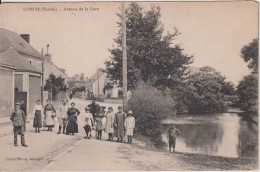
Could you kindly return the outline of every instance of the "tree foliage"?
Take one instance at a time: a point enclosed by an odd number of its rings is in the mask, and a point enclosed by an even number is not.
[[[252,42],[247,45],[244,46],[241,50],[241,56],[244,60],[244,61],[248,63],[248,68],[253,70],[253,71],[255,74],[258,70],[258,39],[254,39]]]
[[[44,89],[47,91],[52,91],[52,97],[54,98],[56,94],[57,94],[61,91],[66,91],[65,79],[61,77],[62,76],[56,77],[52,72],[49,76],[49,77],[46,81],[46,83]]]
[[[258,115],[258,103],[257,105],[258,99],[258,40],[254,39],[252,42],[247,45],[244,46],[241,50],[241,56],[244,60],[244,61],[248,63],[248,68],[252,70],[252,73],[246,76],[244,76],[237,87],[237,91],[239,99],[238,103],[240,104],[241,109],[254,115]]]
[[[237,89],[239,100],[239,104],[242,110],[244,110],[254,115],[257,115],[258,113],[258,101],[257,103],[258,95],[258,78],[256,74],[251,74],[246,76],[239,82],[239,86],[238,84]]]
[[[142,82],[138,82],[137,86],[134,90],[130,91],[132,92],[131,97],[128,101],[128,109],[132,110],[136,119],[136,122],[137,132],[152,139],[155,143],[159,143],[161,139],[160,136],[162,132],[161,127],[161,121],[174,113],[174,103],[173,99],[168,96],[165,95],[159,90]]]
[[[224,112],[227,108],[224,98],[225,94],[234,92],[232,83],[224,81],[227,79],[223,76],[212,67],[207,66],[199,69],[200,71],[190,76],[185,83],[185,86],[181,87],[176,91],[174,93],[174,97],[175,95],[179,106],[187,106],[189,112],[194,113],[205,113]],[[178,110],[178,105],[177,108]]]
[[[154,6],[149,10],[145,12],[143,10],[137,3],[131,3],[126,10],[126,40],[127,48],[128,88],[133,90],[138,80],[142,80],[146,83],[149,83],[154,86],[164,88],[168,87],[172,88],[184,77],[187,66],[193,62],[193,57],[183,54],[183,49],[178,45],[172,46],[172,41],[180,34],[176,28],[174,28],[175,33],[167,33],[165,36],[163,26],[160,21],[160,8]],[[119,13],[118,15],[120,19],[117,23],[119,28],[118,37],[114,40],[117,46],[116,48],[110,49],[111,56],[110,59],[105,62],[107,75],[113,82],[122,86],[122,28],[121,16]]]

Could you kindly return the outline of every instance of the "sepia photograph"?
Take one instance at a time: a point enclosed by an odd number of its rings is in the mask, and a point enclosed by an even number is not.
[[[4,3],[0,4],[0,171],[222,171],[259,170],[258,88],[259,16],[259,2],[250,1],[160,1],[84,2],[42,2]]]

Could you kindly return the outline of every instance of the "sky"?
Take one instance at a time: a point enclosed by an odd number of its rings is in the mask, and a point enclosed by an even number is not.
[[[58,67],[66,69],[66,73],[70,76],[82,73],[89,77],[95,73],[98,67],[105,67],[104,62],[110,55],[108,49],[112,48],[114,43],[113,39],[117,37],[117,33],[119,29],[116,23],[119,20],[115,13],[120,12],[120,2],[90,2],[86,3],[26,3],[4,4],[0,4],[0,27],[5,28],[20,34],[30,34],[31,45],[40,52],[43,47],[46,54],[46,45],[49,44],[49,51],[52,56],[52,60]],[[181,45],[187,55],[194,55],[194,62],[191,66],[197,67],[208,66],[214,67],[236,85],[241,78],[250,73],[246,64],[240,56],[240,51],[243,46],[251,42],[254,38],[258,38],[258,8],[257,3],[253,2],[158,2],[154,3],[150,2],[138,2],[147,11],[151,5],[158,5],[161,9],[161,21],[164,26],[165,31],[174,32],[174,26],[182,33],[173,43]],[[77,8],[77,11],[68,11],[64,9],[66,8]],[[83,10],[79,11],[80,6]]]

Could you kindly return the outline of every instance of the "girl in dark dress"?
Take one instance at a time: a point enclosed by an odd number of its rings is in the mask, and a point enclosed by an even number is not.
[[[36,132],[40,133],[40,129],[39,128],[42,128],[42,118],[44,109],[43,108],[41,104],[40,105],[40,100],[38,100],[37,99],[36,104],[34,108],[33,112],[35,115],[34,119],[33,126],[35,129],[35,133],[38,133]],[[37,130],[38,129],[38,132]]]
[[[97,139],[101,140],[102,138],[102,129],[103,131],[102,124],[102,120],[105,114],[105,110],[103,110],[107,107],[101,106],[99,108],[99,112],[97,113],[96,120],[96,125]]]
[[[69,108],[67,113],[68,117],[68,121],[66,129],[66,135],[69,135],[71,132],[73,136],[75,134],[73,133],[78,133],[78,130],[77,117],[80,113],[80,112],[76,107],[75,109],[75,104],[73,101],[71,104],[71,108]]]

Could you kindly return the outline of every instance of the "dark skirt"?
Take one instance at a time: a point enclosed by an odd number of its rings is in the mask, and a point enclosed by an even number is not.
[[[41,110],[36,110],[33,124],[33,127],[38,128],[42,128],[42,123]]]
[[[67,134],[72,133],[78,133],[78,129],[77,118],[76,116],[69,116],[68,123],[67,122],[66,132]]]
[[[102,130],[102,117],[96,117],[96,130]]]

